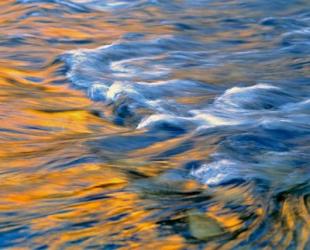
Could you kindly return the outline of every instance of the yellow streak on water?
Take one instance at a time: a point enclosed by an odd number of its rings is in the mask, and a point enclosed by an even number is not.
[[[31,249],[33,245],[47,244],[52,249],[60,249],[70,242],[86,239],[80,246],[81,250],[91,241],[101,245],[113,241],[126,244],[125,249],[162,249],[167,250],[196,248],[180,235],[176,234],[164,237],[159,236],[158,221],[150,219],[152,214],[150,207],[156,207],[156,201],[142,198],[139,192],[131,192],[131,179],[122,171],[132,169],[156,180],[164,170],[176,168],[191,159],[202,160],[215,150],[198,139],[194,148],[170,159],[169,163],[164,160],[156,163],[147,163],[147,159],[153,155],[173,148],[186,141],[186,137],[168,140],[121,156],[118,162],[82,163],[78,162],[72,167],[58,169],[52,161],[66,165],[69,159],[77,159],[84,155],[94,154],[85,142],[121,133],[139,134],[100,118],[93,114],[92,110],[108,110],[101,104],[92,102],[79,91],[71,89],[66,85],[52,85],[53,81],[64,79],[53,74],[57,66],[53,65],[47,66],[57,55],[75,47],[66,43],[53,46],[38,38],[72,40],[79,39],[94,39],[92,46],[108,44],[118,39],[127,32],[147,32],[151,28],[137,21],[125,20],[122,26],[105,22],[109,17],[108,13],[96,13],[96,18],[89,18],[91,14],[72,14],[59,18],[49,19],[50,23],[39,22],[47,18],[34,16],[18,22],[14,21],[30,9],[34,8],[35,4],[21,8],[12,0],[0,1],[0,19],[1,35],[10,36],[23,34],[25,27],[29,28],[27,36],[32,37],[31,43],[23,46],[11,48],[0,47],[0,53],[3,57],[0,62],[0,130],[0,181],[0,212],[17,212],[12,222],[18,224],[26,223],[34,232],[55,229],[43,236],[36,237],[26,246],[12,249]],[[205,215],[220,224],[230,234],[241,231],[234,240],[221,247],[225,249],[230,249],[249,236],[265,218],[266,212],[262,202],[254,199],[249,186],[234,188],[220,188],[213,193],[215,204],[209,208]],[[309,239],[309,209],[303,197],[288,196],[283,202],[279,221],[271,226],[272,235],[265,235],[266,239],[272,236],[273,245],[280,249],[289,246],[298,222],[302,224],[298,249],[304,249]],[[220,68],[202,72],[191,70],[172,73],[177,78],[189,77],[207,82],[222,83],[227,79],[243,81],[247,79],[246,73],[233,65],[226,67],[227,76],[217,77],[224,70]],[[224,206],[231,201],[246,205],[256,218],[249,227],[244,228],[244,220],[239,214]],[[44,59],[40,69],[30,69],[29,64],[13,58],[9,60],[5,56],[14,55],[22,55],[27,53]],[[208,37],[209,41],[234,37],[248,38],[258,31],[252,27],[237,34],[228,31]],[[203,189],[208,191],[208,187],[199,185],[196,181],[186,181],[176,191],[189,192]],[[170,34],[174,29],[165,27],[152,27],[152,34]],[[180,103],[196,103],[207,97],[179,98]],[[161,19],[161,13],[155,8],[149,8],[148,12],[155,18]],[[257,45],[258,41],[254,39],[243,48],[250,49]],[[38,84],[30,80],[29,77],[42,78],[42,83]],[[56,230],[67,224],[78,224],[74,229],[69,226],[62,230]],[[91,227],[83,228],[82,224],[97,220]],[[207,249],[219,249],[218,243],[211,243]],[[183,218],[187,214],[174,214],[173,219]],[[88,20],[88,26],[80,25],[83,18]],[[25,212],[29,212],[27,222],[22,215]],[[44,4],[44,8],[51,9],[54,5]],[[281,232],[285,224],[286,231]],[[89,45],[78,45],[85,48]],[[96,196],[100,198],[88,199]],[[1,217],[0,222],[6,218]]]

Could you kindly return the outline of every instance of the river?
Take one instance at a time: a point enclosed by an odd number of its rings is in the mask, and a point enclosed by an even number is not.
[[[1,0],[0,8],[0,249],[165,249],[280,249],[310,249],[310,115],[310,3],[306,0],[118,0]]]

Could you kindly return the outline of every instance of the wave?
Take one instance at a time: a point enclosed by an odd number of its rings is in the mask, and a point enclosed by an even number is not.
[[[184,67],[186,60],[192,56],[206,54],[205,48],[198,42],[185,41],[179,37],[166,36],[156,39],[136,41],[123,41],[93,49],[76,50],[66,53],[62,57],[67,69],[67,76],[74,87],[83,89],[92,100],[104,102],[107,108],[113,110],[104,117],[120,125],[131,127],[138,130],[155,131],[167,128],[181,129],[190,132],[193,137],[215,129],[227,135],[221,142],[216,153],[188,174],[207,184],[218,185],[234,179],[252,180],[259,177],[259,170],[275,168],[271,164],[269,168],[262,155],[282,158],[281,152],[291,156],[290,161],[297,161],[300,154],[304,154],[306,149],[293,143],[309,133],[309,100],[307,96],[308,84],[301,84],[298,88],[294,85],[283,82],[266,82],[250,84],[241,84],[226,89],[222,87],[191,79],[173,78],[173,71]],[[204,102],[182,103],[178,99],[208,97]],[[210,61],[216,62],[215,57],[210,57]]]

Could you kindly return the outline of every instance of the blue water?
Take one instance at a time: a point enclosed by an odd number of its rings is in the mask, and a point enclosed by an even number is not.
[[[11,3],[21,10],[21,15],[7,27],[19,28],[18,38],[8,35],[0,38],[0,46],[4,48],[10,47],[22,49],[5,56],[26,64],[25,69],[49,72],[48,86],[63,86],[83,94],[96,108],[92,111],[98,119],[119,129],[112,133],[106,132],[97,136],[97,125],[89,125],[92,135],[72,144],[72,148],[87,147],[86,155],[74,154],[73,160],[64,155],[57,159],[51,153],[42,169],[56,169],[60,172],[84,164],[106,164],[117,172],[121,168],[128,178],[129,184],[125,190],[140,196],[142,209],[155,212],[145,220],[153,221],[157,226],[156,242],[169,235],[177,235],[185,241],[180,249],[221,249],[310,249],[309,207],[310,180],[310,3],[306,0],[276,0],[272,1],[258,0],[218,0],[176,1],[144,0],[121,1],[85,0],[16,0]],[[242,224],[238,229],[231,229],[221,221],[226,233],[209,236],[206,228],[201,229],[205,237],[195,231],[196,223],[191,214],[195,210],[200,216],[209,211],[214,204],[220,204],[219,217],[229,213],[238,214]],[[80,241],[68,242],[58,249],[80,246],[84,249],[135,249],[128,242],[142,242],[139,249],[147,249],[148,240],[144,241],[144,237],[132,235],[132,239],[104,235],[102,243],[99,234]],[[21,243],[10,244],[12,238],[19,239],[28,222],[25,218],[23,228],[3,234],[0,246],[4,248],[34,244],[30,236]],[[56,36],[51,37],[43,32],[45,27],[71,28],[87,35],[80,38]],[[129,211],[82,224],[80,228],[91,229],[99,222],[103,228],[108,221],[113,221],[125,230],[121,221],[133,211]],[[56,199],[54,204],[71,204],[109,199],[111,194],[108,190],[103,194],[66,201]],[[187,193],[179,185],[194,181],[200,189]],[[46,82],[35,76],[26,78],[34,84],[45,86]],[[29,26],[18,24],[24,20],[39,20]],[[61,230],[71,230],[70,226],[60,225]],[[249,194],[249,198],[239,198],[245,193]]]
[[[270,3],[266,1],[185,1],[179,4],[162,1],[132,1],[104,3],[99,4],[95,1],[88,1],[82,6],[110,11],[122,20],[134,18],[136,13],[145,11],[150,6],[156,7],[163,18],[150,18],[142,21],[151,26],[169,26],[174,28],[173,34],[166,35],[147,33],[129,33],[111,44],[92,49],[79,49],[70,51],[61,56],[66,66],[66,74],[73,87],[83,89],[92,100],[104,102],[108,106],[112,106],[113,113],[104,117],[118,124],[136,129],[145,129],[147,134],[160,130],[166,130],[173,136],[179,136],[179,129],[193,137],[204,137],[207,143],[209,135],[217,134],[222,137],[218,144],[218,148],[201,166],[190,171],[190,175],[207,184],[217,185],[235,178],[248,180],[257,179],[273,182],[275,172],[279,172],[281,176],[276,185],[289,185],[287,177],[309,171],[309,145],[304,145],[309,135],[309,73],[308,75],[310,45],[309,41],[309,14],[306,10],[307,3],[298,1],[274,1]],[[208,73],[215,69],[219,83],[208,80]],[[187,104],[180,103],[177,99],[183,97],[193,98],[193,103]],[[194,72],[194,75],[178,77],[176,71]],[[142,148],[149,142],[136,143]],[[195,69],[202,79],[196,80]],[[116,145],[121,151],[127,148]],[[265,172],[272,171],[271,176]],[[128,151],[133,146],[128,145]]]

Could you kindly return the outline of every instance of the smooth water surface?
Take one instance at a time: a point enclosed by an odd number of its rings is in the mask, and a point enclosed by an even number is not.
[[[310,115],[310,3],[306,0],[170,0],[1,0],[0,5],[0,244],[0,249],[249,249],[310,249]]]

